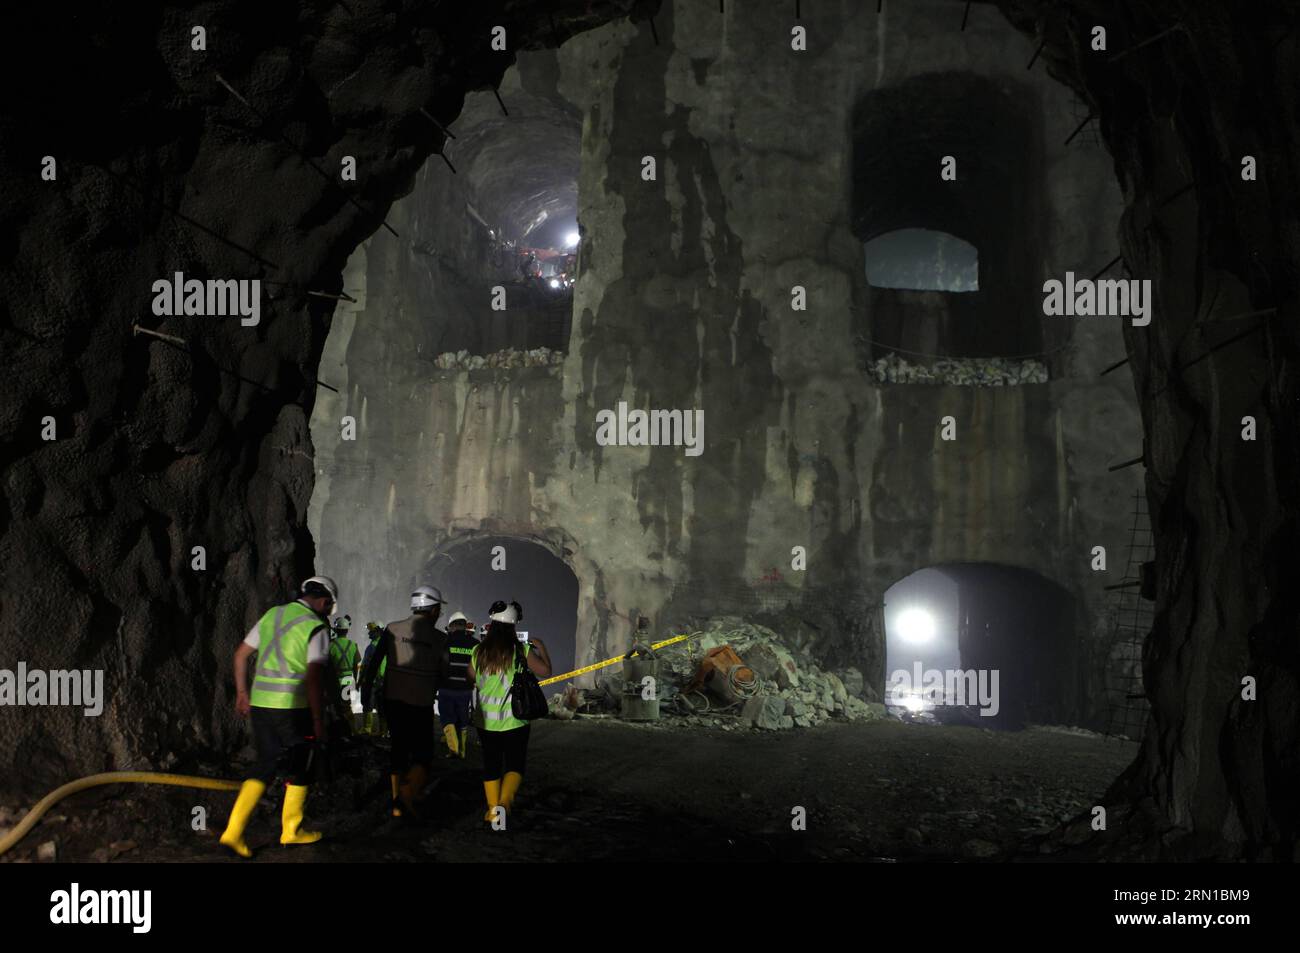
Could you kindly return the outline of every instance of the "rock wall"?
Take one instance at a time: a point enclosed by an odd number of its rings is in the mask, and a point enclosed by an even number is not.
[[[22,6],[13,12],[12,44],[47,66],[14,78],[0,133],[6,199],[0,206],[0,331],[11,372],[3,377],[0,644],[6,663],[99,667],[108,675],[109,707],[99,720],[54,710],[0,712],[3,784],[42,784],[98,768],[152,763],[236,739],[226,668],[232,643],[261,607],[284,596],[313,561],[304,518],[313,480],[307,423],[330,306],[306,291],[337,292],[347,256],[372,232],[441,138],[419,110],[449,120],[467,89],[491,86],[509,60],[483,52],[482,38],[503,7],[486,2],[453,13],[421,3],[253,6],[215,0],[199,9],[165,4],[86,5],[71,22],[62,8]],[[1125,333],[1141,399],[1157,548],[1158,616],[1145,661],[1154,728],[1115,799],[1148,798],[1162,821],[1194,836],[1158,839],[1181,855],[1295,859],[1297,820],[1297,526],[1297,245],[1296,12],[1290,3],[1260,3],[1246,13],[1212,0],[1183,3],[1176,24],[1162,2],[1000,0],[1026,39],[985,64],[1038,84],[1043,67],[1079,92],[1114,159],[1126,208],[1120,249],[1131,272],[1157,281],[1158,316],[1150,329]],[[893,4],[873,26],[861,4],[808,4],[813,44],[798,75],[779,68],[786,22],[674,9],[657,21],[661,46],[632,26],[614,37],[636,55],[592,44],[628,69],[639,60],[648,83],[592,86],[585,121],[613,138],[584,137],[595,159],[626,162],[673,143],[684,233],[670,229],[669,199],[633,190],[626,167],[584,201],[588,230],[632,226],[664,237],[654,275],[618,237],[583,251],[601,270],[582,308],[563,388],[586,404],[562,425],[573,435],[572,531],[596,539],[620,516],[629,531],[607,546],[610,567],[631,566],[669,594],[663,556],[698,580],[739,578],[773,557],[749,529],[770,525],[783,542],[814,530],[828,552],[855,554],[869,544],[859,500],[874,462],[850,435],[877,405],[847,400],[837,380],[851,377],[844,312],[810,312],[807,326],[782,334],[775,301],[735,279],[737,260],[765,253],[765,281],[853,300],[858,254],[827,204],[842,186],[845,136],[816,101],[741,158],[744,132],[790,98],[831,89],[844,107],[854,91],[923,63],[970,63],[1005,29],[978,3],[963,33],[956,4]],[[642,453],[639,467],[595,451],[587,422],[636,362],[628,389],[670,399],[751,400],[723,418],[722,458],[673,481],[681,459]],[[149,282],[175,271],[281,281],[253,333],[232,321],[147,318]],[[1060,398],[1064,446],[1118,443],[1125,388],[1089,371],[1113,358],[1103,329],[1074,326],[1073,387]],[[1109,261],[1109,234],[1089,236],[1099,199],[1071,171],[1075,150],[1044,157],[1056,211],[1045,249],[1062,266]],[[628,13],[630,2],[576,0],[549,5],[556,33],[531,6],[510,5],[518,43],[542,46]],[[682,491],[626,504],[637,483],[578,513],[598,481],[635,473]],[[769,244],[734,211],[745,192],[782,192],[794,185],[805,206],[767,203]],[[346,153],[366,171],[348,200],[294,151],[331,168]],[[1078,519],[1110,511],[1078,465],[1064,485]],[[1073,116],[1045,86],[1044,142],[1062,141]],[[783,481],[752,476],[782,471],[773,418],[801,422]],[[188,355],[130,334],[140,318],[191,343]],[[845,410],[839,425],[801,425],[818,400]],[[602,607],[628,605],[629,594],[602,591],[589,575],[583,597]],[[1087,42],[1094,24],[1108,24],[1112,54],[1094,57]],[[187,42],[199,16],[215,41],[198,57]],[[733,94],[702,102],[701,78],[729,83]],[[208,547],[207,575],[185,569],[198,540]],[[42,155],[59,158],[58,185],[37,178]],[[1245,414],[1257,417],[1257,440],[1238,444]],[[757,511],[781,491],[805,504]],[[1256,702],[1241,699],[1243,672],[1258,679]],[[215,81],[218,71],[257,110],[254,114]],[[944,19],[912,32],[894,28],[923,15]],[[42,416],[59,423],[59,439],[41,440]],[[1241,178],[1242,155],[1258,159],[1256,180]],[[661,319],[697,311],[712,317],[675,324]],[[1040,66],[1018,73],[1042,42]],[[1241,314],[1270,309],[1256,329]],[[824,463],[826,446],[855,452]],[[657,127],[638,135],[628,114]],[[776,404],[791,380],[797,400]],[[800,376],[816,365],[828,383]]]
[[[1300,312],[1300,242],[1292,211],[1300,186],[1298,12],[1292,4],[1264,4],[1247,12],[1209,1],[1185,4],[1175,18],[1164,4],[1087,2],[1049,13],[1040,4],[1006,0],[1001,5],[1019,27],[1045,41],[1044,55],[1052,73],[1081,92],[1099,121],[1126,198],[1120,248],[1131,271],[1152,278],[1159,312],[1150,327],[1124,332],[1143,410],[1147,491],[1156,543],[1157,619],[1144,651],[1144,681],[1153,712],[1140,757],[1112,794],[1117,802],[1141,801],[1154,809],[1156,833],[1174,856],[1297,860],[1300,793],[1300,598],[1293,583],[1300,544],[1300,419],[1297,415],[1297,316]],[[1109,55],[1090,55],[1088,38],[1098,23],[1109,27]],[[1256,420],[1255,440],[1242,440],[1245,416]],[[1254,180],[1242,176],[1246,155],[1258,163]],[[1254,701],[1242,697],[1245,678],[1255,680]]]
[[[472,12],[413,2],[249,5],[221,0],[205,4],[85,4],[71,20],[62,7],[28,7],[15,11],[10,40],[44,67],[15,74],[0,123],[0,169],[7,184],[0,210],[0,333],[11,370],[0,384],[0,458],[3,462],[0,551],[6,584],[0,599],[0,666],[104,671],[104,714],[85,718],[78,708],[0,709],[0,785],[50,787],[80,773],[147,763],[169,765],[181,754],[242,744],[243,726],[233,712],[230,658],[238,638],[266,607],[289,596],[315,563],[306,517],[314,476],[308,422],[333,301],[307,293],[338,294],[347,257],[373,232],[443,138],[421,110],[448,123],[459,111],[465,90],[492,87],[512,59],[486,48],[491,24],[509,22],[515,49],[552,41],[633,11],[632,0],[585,0],[505,11],[502,3],[477,3]],[[232,317],[154,317],[151,283],[179,271],[190,277],[264,280],[261,321],[249,328]],[[134,323],[183,339],[187,351],[131,332]],[[358,160],[355,184],[337,178],[344,155]],[[57,179],[41,179],[43,155],[57,160]],[[206,27],[206,50],[191,48],[194,25]],[[44,417],[54,418],[58,439],[43,440]],[[194,570],[194,546],[205,547],[206,569]]]
[[[991,562],[1035,570],[1075,595],[1083,667],[1068,719],[1096,723],[1106,622],[1103,586],[1122,578],[1136,471],[1107,475],[1106,466],[1141,452],[1139,418],[1130,378],[1098,373],[1123,354],[1116,320],[1076,321],[1028,316],[1051,381],[998,388],[881,383],[873,372],[871,307],[854,210],[873,197],[857,171],[855,107],[875,91],[931,87],[915,77],[968,75],[1033,107],[1022,122],[1033,134],[1023,193],[979,206],[1022,243],[990,256],[989,302],[1041,301],[1041,281],[1069,270],[1093,273],[1113,257],[1121,205],[1107,157],[1094,140],[1063,145],[1075,123],[1071,93],[1042,72],[1024,73],[1034,46],[992,8],[976,8],[964,35],[952,25],[952,4],[931,1],[877,15],[850,3],[809,7],[807,54],[789,50],[789,26],[781,16],[729,13],[720,31],[716,8],[666,2],[655,18],[658,46],[647,24],[616,23],[577,37],[560,49],[554,91],[583,115],[578,215],[584,231],[569,353],[561,371],[522,395],[512,373],[440,381],[384,344],[387,371],[411,386],[359,392],[373,422],[352,451],[394,463],[386,479],[332,477],[319,539],[328,558],[369,597],[376,554],[394,580],[420,573],[437,547],[476,531],[541,538],[576,570],[579,584],[578,664],[624,651],[632,618],[644,613],[661,630],[707,614],[738,613],[774,620],[826,665],[861,668],[868,686],[884,687],[884,646],[871,609],[895,581],[929,564]],[[643,408],[704,410],[704,453],[691,458],[678,447],[598,446],[595,415],[622,402]],[[960,168],[981,188],[976,132],[966,128]],[[1005,285],[1032,245],[1034,272]],[[312,424],[318,447],[337,418],[321,414]],[[1108,572],[1091,571],[1091,548],[1108,549]],[[807,290],[807,311],[790,308],[794,284]],[[807,548],[807,571],[791,569],[794,546]],[[657,158],[657,180],[642,180],[642,158]],[[939,439],[944,416],[956,420],[957,440]],[[906,225],[906,202],[890,197],[893,218]],[[370,301],[407,292],[371,284]],[[935,153],[932,180],[910,187],[943,189]],[[372,306],[377,338],[388,319]],[[997,168],[999,188],[1018,166]]]

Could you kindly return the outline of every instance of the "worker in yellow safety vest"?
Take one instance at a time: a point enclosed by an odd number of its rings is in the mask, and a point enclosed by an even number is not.
[[[250,718],[258,757],[254,775],[243,783],[220,842],[244,858],[253,856],[243,836],[252,813],[267,787],[280,773],[288,776],[283,803],[281,844],[311,844],[321,839],[321,833],[301,829],[309,779],[310,756],[313,744],[324,737],[324,671],[329,655],[329,617],[338,599],[338,587],[330,577],[313,576],[302,583],[298,600],[267,610],[233,653],[237,713]],[[248,658],[256,652],[257,657],[251,694],[247,686]]]
[[[349,635],[351,620],[350,615],[345,615],[331,623],[329,652],[332,674],[337,683],[337,695],[335,699],[337,711],[354,732],[361,727],[361,720],[353,715],[353,696],[359,696],[359,681],[361,661],[360,651]]]
[[[514,717],[510,697],[515,674],[523,663],[541,680],[551,675],[551,662],[548,651],[539,638],[521,642],[517,635],[516,625],[524,616],[519,602],[496,601],[490,606],[488,634],[472,651],[466,678],[476,687],[478,713],[481,721],[478,733],[482,750],[484,791],[487,805],[484,821],[498,821],[498,814],[508,815],[523,779],[530,731],[530,723]]]

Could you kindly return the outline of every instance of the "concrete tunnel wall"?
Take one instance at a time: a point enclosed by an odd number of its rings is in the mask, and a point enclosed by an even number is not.
[[[1128,373],[1097,377],[1124,349],[1115,321],[1043,323],[1041,340],[1053,350],[1051,383],[998,388],[879,384],[867,375],[872,298],[863,273],[862,239],[854,233],[854,109],[870,94],[937,71],[975,74],[1037,104],[1034,193],[1013,205],[1034,210],[1040,273],[1018,275],[1018,297],[1038,301],[1042,281],[1070,270],[1090,274],[1113,256],[1121,203],[1107,155],[1094,141],[1061,145],[1077,122],[1070,92],[1047,76],[1023,71],[1033,45],[994,10],[975,7],[965,36],[948,29],[953,5],[935,0],[877,15],[850,3],[804,11],[813,50],[795,54],[766,16],[734,18],[719,32],[714,10],[667,2],[656,19],[659,47],[643,25],[619,22],[573,38],[557,53],[523,54],[501,87],[507,103],[522,91],[521,75],[545,73],[583,118],[578,217],[585,230],[568,355],[560,367],[470,371],[434,369],[428,359],[454,308],[437,304],[437,282],[369,278],[358,314],[364,337],[336,318],[321,366],[352,383],[341,396],[321,395],[312,418],[318,481],[310,518],[321,570],[336,573],[365,618],[395,618],[432,553],[469,533],[544,541],[579,577],[577,664],[624,651],[635,615],[649,615],[657,632],[724,602],[735,615],[782,616],[786,630],[831,665],[856,666],[883,688],[885,646],[860,610],[843,614],[833,602],[869,607],[895,582],[921,567],[983,561],[1033,570],[1074,596],[1087,681],[1098,684],[1106,626],[1105,585],[1122,579],[1136,472],[1106,474],[1106,465],[1141,452],[1140,418]],[[640,408],[703,408],[705,453],[690,459],[678,448],[598,447],[594,415],[623,401]],[[389,220],[411,222],[456,183],[435,158]],[[338,421],[343,412],[366,417],[355,443],[338,442]],[[1096,721],[1098,692],[1083,692],[1071,720]],[[1096,544],[1107,548],[1108,571],[1094,574],[1089,565]],[[791,571],[791,546],[807,547],[808,571]],[[807,288],[808,311],[790,310],[791,286]],[[658,181],[640,180],[643,155],[658,158]],[[396,244],[378,232],[353,259]],[[939,440],[940,418],[957,420],[957,441]]]

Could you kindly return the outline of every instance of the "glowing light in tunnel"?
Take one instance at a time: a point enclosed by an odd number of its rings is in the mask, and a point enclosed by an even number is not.
[[[917,694],[909,694],[901,698],[903,707],[913,712],[919,712],[924,710],[926,706],[924,700]]]
[[[935,634],[935,622],[933,617],[927,612],[921,609],[911,608],[901,612],[895,620],[895,628],[900,638],[907,642],[916,643],[925,643],[931,641]]]
[[[580,237],[578,231],[571,231],[565,235],[565,241],[566,247],[573,247],[577,245]]]

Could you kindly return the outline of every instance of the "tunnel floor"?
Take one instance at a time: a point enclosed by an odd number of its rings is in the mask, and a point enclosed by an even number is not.
[[[1044,834],[1093,805],[1134,755],[1135,744],[1067,730],[1035,729],[1012,733],[948,726],[909,726],[891,720],[832,725],[793,734],[738,734],[589,720],[535,724],[529,769],[509,832],[494,832],[481,822],[483,803],[474,745],[466,762],[438,758],[422,825],[387,818],[383,752],[376,744],[366,755],[369,786],[346,779],[315,787],[308,803],[308,823],[328,836],[316,845],[283,849],[277,844],[279,797],[265,797],[247,832],[257,862],[451,861],[840,860],[877,862],[1051,860],[1059,850]],[[54,840],[59,861],[175,862],[206,861],[241,863],[217,845],[233,795],[198,795],[191,790],[134,786],[91,791],[62,802],[3,862],[34,860],[38,846]],[[190,831],[195,804],[208,807],[208,831]],[[792,810],[806,808],[807,830],[792,831]]]

